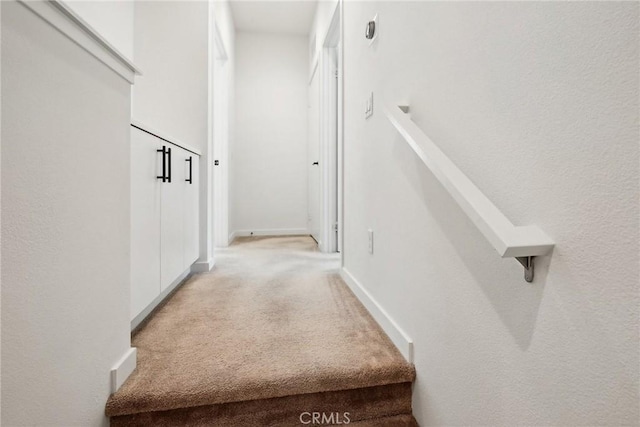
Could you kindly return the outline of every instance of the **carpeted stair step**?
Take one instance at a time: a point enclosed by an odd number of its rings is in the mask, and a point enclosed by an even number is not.
[[[411,385],[415,375],[414,367],[405,360],[336,272],[339,261],[315,250],[315,243],[308,237],[242,239],[218,257],[217,268],[211,273],[192,276],[150,319],[132,339],[132,345],[138,348],[137,368],[120,390],[111,396],[105,408],[113,426],[280,426],[303,425],[298,418],[302,412],[351,413],[351,424],[365,426],[408,426],[415,422],[411,414]]]
[[[416,425],[411,414],[411,382],[348,390],[297,395],[268,399],[255,400],[177,409],[166,411],[156,411],[116,416],[111,417],[111,427],[150,426],[162,427],[177,426],[190,426],[235,427],[260,426],[283,427],[302,425],[311,425],[314,420],[319,421],[324,425],[344,424],[348,421],[350,425],[378,427],[388,426],[393,427],[412,426]]]

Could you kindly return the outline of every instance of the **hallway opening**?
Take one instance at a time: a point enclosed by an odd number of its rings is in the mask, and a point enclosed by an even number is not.
[[[316,26],[316,2],[243,2],[232,2],[231,8],[236,21],[235,62],[235,119],[236,131],[233,152],[230,160],[231,176],[230,240],[243,236],[287,235],[311,235],[323,252],[334,253],[339,249],[340,207],[339,190],[341,169],[339,147],[342,123],[339,119],[341,71],[339,52],[340,36],[340,10],[336,6],[330,26],[317,36],[310,37]]]
[[[357,427],[469,425],[637,425],[640,418],[640,143],[640,1],[521,2],[381,1],[335,0],[248,1],[242,0],[148,1],[0,0],[0,140],[1,425],[68,426],[272,426],[352,424]]]

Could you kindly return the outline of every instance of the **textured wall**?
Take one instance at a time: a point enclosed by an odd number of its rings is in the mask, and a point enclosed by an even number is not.
[[[345,266],[414,340],[418,377],[414,391],[414,411],[420,425],[597,425],[626,425],[638,423],[638,265],[639,259],[638,188],[638,3],[345,2]],[[499,257],[381,113],[383,98],[394,104],[409,103],[413,119],[516,225],[537,224],[558,243],[552,257],[538,259],[535,283],[527,284],[516,261]],[[375,14],[380,13],[379,38],[370,47],[363,35],[365,24]],[[374,116],[365,121],[363,108],[368,91],[375,91]],[[375,229],[375,254],[367,254],[367,230]]]
[[[137,78],[133,90],[132,117],[151,127],[178,139],[183,143],[203,151],[207,149],[208,74],[208,32],[209,24],[208,3],[203,1],[142,1],[135,4],[134,38],[135,44],[135,62],[144,74]]]
[[[2,379],[2,426],[108,426],[104,406],[110,392],[110,370],[130,347],[129,306],[129,218],[129,146],[130,84],[18,2],[2,2]]]

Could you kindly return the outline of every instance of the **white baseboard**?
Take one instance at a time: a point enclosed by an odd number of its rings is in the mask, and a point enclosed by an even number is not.
[[[414,359],[413,348],[413,341],[397,324],[384,309],[371,295],[351,274],[346,268],[341,268],[340,273],[342,278],[356,296],[369,312],[409,363],[413,363]]]
[[[175,289],[184,282],[191,272],[191,268],[188,268],[179,276],[159,295],[141,312],[131,321],[131,329],[132,331],[143,322],[150,313]]]
[[[308,229],[304,228],[300,228],[298,229],[265,229],[243,230],[237,230],[232,233],[230,237],[230,241],[237,237],[256,236],[279,236],[302,235],[308,235],[309,233]]]
[[[229,244],[231,244],[236,237],[237,235],[235,231],[231,233],[230,232],[228,240]]]
[[[130,347],[127,351],[111,370],[111,393],[115,393],[120,388],[135,369],[137,364],[137,349],[134,347]]]
[[[198,261],[191,266],[191,272],[194,273],[206,273],[211,271],[215,264],[215,261],[213,257],[206,261]]]

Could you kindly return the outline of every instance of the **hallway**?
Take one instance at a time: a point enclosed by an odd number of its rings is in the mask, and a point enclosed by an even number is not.
[[[219,255],[216,267],[212,272],[192,276],[134,335],[132,343],[138,350],[138,367],[123,387],[110,398],[106,413],[112,417],[112,425],[142,425],[150,422],[189,425],[216,420],[216,425],[294,425],[305,411],[346,412],[352,421],[405,414],[397,425],[411,425],[411,382],[414,376],[413,366],[407,363],[338,276],[339,257],[318,252],[316,243],[309,236],[239,238]],[[174,409],[200,407],[190,410],[169,411]],[[145,413],[134,417],[118,416]]]
[[[353,424],[359,426],[640,426],[640,1],[501,2],[310,0],[95,1],[77,0],[8,0],[0,2],[0,297],[0,425],[9,427],[226,426],[234,427]]]

